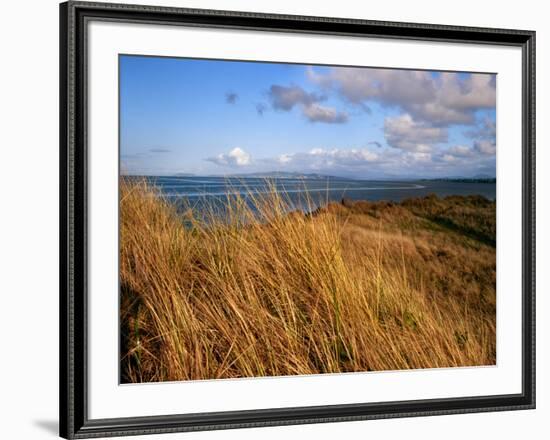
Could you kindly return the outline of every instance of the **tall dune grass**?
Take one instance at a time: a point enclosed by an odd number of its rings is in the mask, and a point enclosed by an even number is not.
[[[123,382],[138,382],[268,376],[487,365],[496,363],[495,319],[495,248],[487,243],[422,213],[424,200],[395,204],[359,202],[332,203],[307,216],[300,212],[289,213],[289,198],[274,190],[262,195],[228,198],[224,218],[212,210],[177,209],[146,183],[122,180],[120,193],[121,369]],[[443,212],[462,211],[467,204],[435,198]],[[494,213],[490,205],[473,203],[470,208],[479,211],[485,224]]]

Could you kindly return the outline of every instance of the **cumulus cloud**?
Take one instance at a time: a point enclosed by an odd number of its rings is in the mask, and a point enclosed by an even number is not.
[[[322,171],[346,173],[354,170],[358,170],[368,164],[375,164],[379,162],[381,158],[379,154],[368,149],[343,149],[335,148],[331,149],[319,148],[315,148],[306,152],[302,152],[282,154],[274,158],[266,158],[261,161],[264,167],[276,169],[283,164],[286,170],[302,172],[311,171]]]
[[[338,161],[339,163],[354,164],[358,162],[370,162],[378,160],[379,156],[378,154],[368,149],[330,149],[330,150],[319,148],[309,150],[308,156],[314,158],[321,158],[330,161]]]
[[[269,97],[272,106],[275,110],[290,111],[297,106],[301,108],[304,116],[311,122],[334,123],[345,123],[348,119],[347,113],[338,111],[331,107],[320,105],[319,103],[326,100],[326,96],[317,94],[313,92],[309,93],[297,86],[292,86],[288,87],[279,85],[271,85],[269,92]]]
[[[496,175],[496,168],[495,155],[496,151],[495,144],[491,141],[476,141],[471,145],[454,145],[450,147],[441,146],[435,149],[431,154],[430,162],[435,170],[448,177],[457,176],[470,176],[480,174]],[[429,175],[430,171],[426,169],[426,174]]]
[[[474,142],[474,149],[478,152],[484,155],[495,155],[496,153],[496,144],[491,140],[480,140]]]
[[[289,111],[295,106],[300,104],[306,106],[310,105],[317,102],[323,101],[326,97],[312,93],[305,92],[301,87],[293,86],[288,87],[277,85],[271,85],[269,92],[269,97],[274,109]]]
[[[475,128],[464,133],[468,137],[474,139],[472,151],[485,156],[494,156],[496,153],[496,121],[488,117],[480,121],[475,127]]]
[[[429,151],[407,150],[395,148],[383,148],[374,150],[367,148],[315,148],[302,152],[287,153],[271,158],[262,158],[254,163],[261,164],[261,169],[265,171],[281,170],[300,172],[317,172],[327,174],[367,179],[372,178],[393,178],[398,179],[407,178],[469,176],[480,174],[487,174],[491,175],[495,173],[495,162],[493,156],[479,153],[473,146],[461,145],[456,145],[450,148],[443,146],[435,146]]]
[[[231,104],[235,104],[238,99],[238,94],[233,92],[229,92],[225,94],[226,103]]]
[[[432,145],[447,141],[448,135],[447,130],[441,127],[427,125],[427,123],[417,122],[408,114],[404,114],[399,116],[386,118],[384,125],[384,132],[387,144],[395,148],[415,152],[427,152],[432,149]]]
[[[465,131],[464,134],[468,137],[476,139],[496,139],[496,120],[487,117],[482,119],[480,123],[473,129]]]
[[[277,159],[280,164],[286,164],[292,161],[294,156],[293,154],[281,154]]]
[[[447,149],[448,154],[453,156],[454,157],[461,157],[465,158],[474,156],[476,154],[475,153],[472,148],[464,145],[456,145]]]
[[[450,72],[444,72],[434,76],[430,72],[398,69],[351,68],[332,67],[327,74],[320,74],[311,69],[307,72],[310,80],[324,88],[337,90],[343,97],[354,104],[365,105],[369,102],[376,102],[382,105],[397,107],[410,115],[416,120],[435,125],[446,126],[452,124],[469,124],[474,122],[476,110],[494,108],[496,104],[496,91],[494,74],[461,74]]]
[[[232,149],[229,153],[225,154],[225,153],[220,154],[214,157],[209,158],[205,159],[218,165],[233,167],[239,167],[249,165],[251,162],[251,156],[241,148],[237,147]]]
[[[303,113],[310,122],[338,123],[343,123],[347,122],[348,118],[347,113],[343,112],[339,112],[332,108],[319,105],[319,104],[314,103],[303,108]]]

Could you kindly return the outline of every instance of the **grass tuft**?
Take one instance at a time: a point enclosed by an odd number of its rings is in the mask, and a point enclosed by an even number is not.
[[[288,197],[272,188],[267,194],[228,197],[220,217],[218,206],[176,208],[145,181],[121,180],[120,202],[121,354],[122,382],[166,381],[447,367],[493,365],[496,359],[495,314],[496,259],[495,254],[495,203],[479,197],[428,197],[401,202],[355,202],[329,203],[307,215],[293,209]]]

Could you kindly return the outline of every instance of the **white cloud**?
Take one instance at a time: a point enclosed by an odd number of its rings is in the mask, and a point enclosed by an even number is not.
[[[464,133],[468,137],[474,139],[472,150],[472,154],[480,154],[486,156],[494,156],[496,153],[496,120],[487,117],[476,124],[475,128]]]
[[[479,139],[496,139],[496,121],[488,117],[483,119],[480,123],[478,123],[474,129],[466,131],[464,134],[470,138]]]
[[[461,76],[457,73],[449,72],[443,72],[440,76],[438,91],[438,97],[441,102],[450,108],[461,109],[472,109],[491,108],[496,106],[496,91],[494,75],[486,74],[470,74],[465,77]]]
[[[471,157],[476,154],[475,153],[472,149],[472,148],[467,146],[461,145],[457,145],[451,147],[447,149],[448,154],[449,154],[455,157]]]
[[[455,171],[448,175],[459,175],[464,176],[481,173],[491,175],[495,173],[495,153],[496,151],[494,143],[490,141],[474,142],[472,146],[461,145],[457,145],[447,148],[440,148],[432,154],[432,160],[435,165],[445,165],[444,169],[451,169]]]
[[[303,152],[283,154],[273,159],[266,158],[261,161],[264,167],[279,169],[278,166],[284,165],[286,170],[303,172],[309,170],[318,170],[329,169],[345,171],[359,168],[368,164],[374,164],[380,161],[381,155],[368,149],[340,149],[336,148],[332,149],[314,148],[307,152]]]
[[[288,87],[279,85],[272,85],[269,91],[269,95],[273,108],[279,110],[289,111],[295,106],[299,104],[306,106],[308,106],[316,102],[319,102],[325,99],[325,97],[314,93],[308,93],[298,86],[292,86]]]
[[[340,163],[345,163],[370,162],[378,160],[379,156],[378,154],[368,149],[335,149],[329,150],[319,149],[311,150],[310,154],[317,157],[338,161]]]
[[[309,68],[308,75],[311,81],[327,89],[335,89],[350,102],[361,106],[372,101],[383,105],[396,107],[409,114],[416,120],[425,122],[431,125],[469,124],[475,121],[476,110],[495,108],[496,102],[495,76],[488,74],[476,74],[462,75],[451,72],[444,72],[436,76],[426,71],[419,71],[396,69],[350,68],[332,67],[328,73],[322,75]]]
[[[458,159],[456,157],[450,154],[445,154],[442,156],[442,160],[446,162],[454,162]]]
[[[493,141],[489,140],[481,140],[474,142],[474,149],[480,153],[486,155],[495,155],[496,153],[496,145]]]
[[[437,143],[446,142],[448,137],[446,128],[430,126],[424,123],[417,122],[408,114],[404,114],[399,116],[386,118],[384,124],[384,132],[387,144],[392,147],[408,151],[423,152],[428,152],[432,149],[432,145]]]
[[[301,152],[285,153],[272,158],[263,158],[255,161],[259,171],[293,171],[302,173],[311,172],[317,172],[332,175],[348,176],[358,178],[393,178],[398,179],[408,177],[441,177],[464,176],[479,174],[494,174],[495,165],[494,156],[480,153],[473,147],[458,145],[449,148],[435,145],[427,149],[419,148],[412,150],[393,148],[313,148],[308,151]]]
[[[283,154],[278,157],[278,159],[279,163],[284,164],[285,164],[292,161],[293,157],[293,154]]]
[[[333,108],[322,106],[318,104],[314,103],[308,106],[304,106],[303,113],[309,121],[314,122],[337,123],[342,123],[347,122],[348,118],[347,113],[337,111]]]
[[[290,111],[296,106],[301,107],[302,113],[310,122],[333,123],[345,123],[348,119],[347,113],[343,112],[339,112],[334,108],[320,105],[319,102],[326,100],[326,96],[307,92],[300,87],[296,86],[287,87],[278,85],[272,85],[269,92],[269,96],[272,106],[275,110]]]
[[[229,166],[235,166],[239,167],[249,165],[251,162],[251,156],[241,148],[235,146],[229,153],[225,154],[220,154],[214,157],[209,158],[205,159],[218,165]]]

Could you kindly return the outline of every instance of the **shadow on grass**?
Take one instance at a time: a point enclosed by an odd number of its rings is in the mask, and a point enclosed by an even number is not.
[[[447,230],[461,234],[469,238],[477,241],[481,243],[492,247],[496,247],[496,239],[473,229],[463,227],[458,225],[452,221],[447,218],[438,217],[437,215],[433,217],[426,217],[426,219]]]

